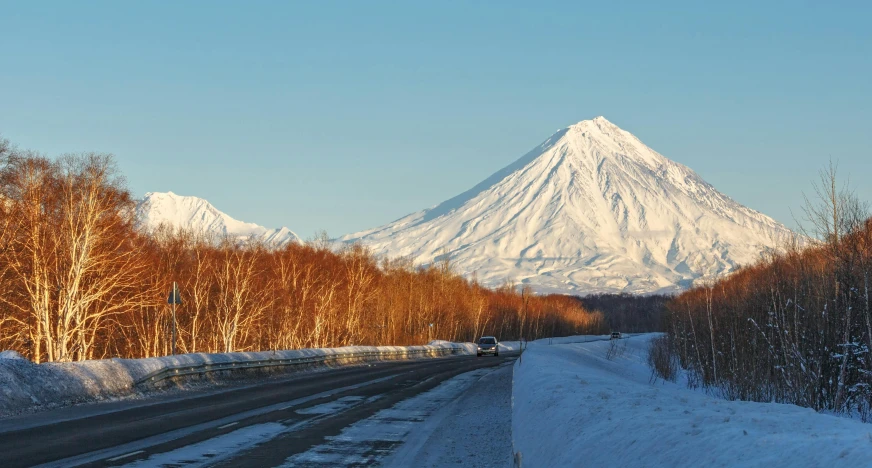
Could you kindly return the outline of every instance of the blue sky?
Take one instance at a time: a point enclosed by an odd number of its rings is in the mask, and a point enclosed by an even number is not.
[[[307,237],[322,229],[335,236],[379,225],[457,195],[519,157],[560,128],[601,114],[667,157],[690,166],[722,192],[789,225],[819,168],[836,158],[862,198],[872,200],[872,32],[870,2],[467,2],[327,2],[0,2],[0,134],[21,146],[54,155],[65,152],[98,151],[114,153],[134,192],[167,191],[203,197],[231,216],[272,227],[286,226]]]

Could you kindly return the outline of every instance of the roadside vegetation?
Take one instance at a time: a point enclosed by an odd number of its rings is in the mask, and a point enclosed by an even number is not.
[[[805,216],[810,226],[807,240],[796,238],[780,252],[769,253],[755,265],[749,265],[718,281],[695,287],[669,302],[664,324],[666,333],[663,339],[653,340],[649,360],[658,376],[672,380],[676,377],[675,360],[685,371],[689,384],[715,390],[730,399],[791,403],[823,411],[854,415],[868,420],[872,406],[872,311],[870,303],[872,277],[872,224],[867,207],[851,191],[837,183],[835,167],[831,165],[814,186],[814,196],[806,200]]]
[[[590,312],[570,297],[539,297],[511,285],[489,290],[452,272],[449,262],[419,268],[406,259],[378,259],[356,244],[336,249],[324,238],[303,245],[293,244],[280,248],[228,238],[218,239],[162,227],[153,232],[142,232],[136,218],[136,204],[110,154],[76,154],[54,159],[19,149],[0,139],[0,350],[11,349],[36,362],[81,360],[114,357],[137,358],[171,354],[171,307],[166,303],[173,281],[178,282],[183,303],[177,308],[178,352],[234,352],[356,345],[418,345],[434,339],[470,341],[484,334],[510,339],[605,332],[602,314]]]

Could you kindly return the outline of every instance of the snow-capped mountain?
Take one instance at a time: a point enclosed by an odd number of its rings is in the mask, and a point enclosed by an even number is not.
[[[773,248],[791,231],[772,219],[726,197],[686,166],[670,161],[601,116],[560,130],[526,155],[468,191],[433,207],[404,217],[385,226],[343,237],[343,242],[362,242],[379,254],[410,257],[418,263],[430,263],[447,255],[455,270],[492,286],[508,281],[530,285],[538,292],[588,293],[595,292],[669,292],[689,287],[697,278],[723,275],[743,264],[754,262],[764,250]]]
[[[299,236],[285,227],[277,229],[270,229],[256,224],[239,221],[218,210],[207,201],[198,197],[177,195],[172,192],[161,193],[151,192],[138,202],[137,209],[139,218],[146,229],[152,229],[163,223],[176,228],[183,228],[195,231],[222,236],[227,235],[243,239],[258,239],[275,246],[279,246],[292,242],[302,242]]]

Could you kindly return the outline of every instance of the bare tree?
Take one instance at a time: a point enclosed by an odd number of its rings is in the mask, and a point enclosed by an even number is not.
[[[269,306],[269,296],[263,293],[271,289],[269,284],[257,285],[261,272],[257,260],[262,246],[242,245],[230,239],[225,239],[222,243],[222,254],[216,272],[217,299],[216,310],[216,322],[222,345],[221,352],[232,352],[237,350],[240,336],[249,333],[249,328]]]

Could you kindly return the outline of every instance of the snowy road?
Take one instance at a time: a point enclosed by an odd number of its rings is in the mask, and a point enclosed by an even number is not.
[[[729,401],[671,382],[653,381],[645,357],[650,335],[612,341],[605,337],[571,337],[533,342],[521,359],[503,349],[500,357],[456,357],[422,361],[388,362],[311,374],[256,385],[144,402],[123,402],[71,408],[0,421],[0,467],[33,466],[312,467],[375,466],[398,467],[512,467],[514,448],[523,458],[523,467],[570,466],[702,466],[793,467],[868,466],[872,456],[870,425],[790,405]]]
[[[489,445],[503,447],[503,460],[510,456],[510,423],[511,363],[517,357],[504,351],[499,358],[466,356],[423,361],[389,362],[300,376],[242,388],[145,403],[106,404],[106,412],[99,411],[101,405],[57,411],[53,421],[50,413],[0,421],[0,466],[166,466],[183,467],[206,466],[367,466],[387,460],[395,451],[422,466],[444,466],[457,460],[470,460],[471,451],[481,446],[465,439],[477,425],[493,423],[501,426]],[[453,448],[442,458],[419,448],[438,439]],[[495,465],[463,463],[467,466],[508,466],[504,462]],[[496,403],[485,408],[482,403]]]

